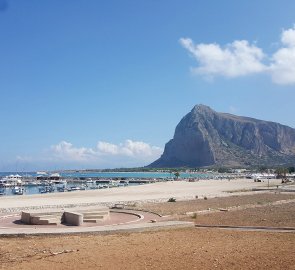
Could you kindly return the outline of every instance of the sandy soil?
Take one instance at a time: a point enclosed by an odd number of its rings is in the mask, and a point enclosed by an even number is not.
[[[157,201],[166,201],[168,198],[173,197],[185,199],[191,199],[196,197],[194,196],[221,197],[233,195],[225,191],[231,191],[249,189],[266,186],[267,182],[258,183],[248,179],[238,179],[236,180],[203,180],[196,182],[187,182],[181,181],[165,182],[120,188],[116,188],[99,190],[93,190],[72,192],[45,194],[17,196],[17,200],[15,196],[5,196],[0,198],[0,211],[1,209],[24,207],[62,205],[73,204],[110,203],[117,202],[140,201],[146,200]],[[270,185],[276,185],[280,183],[280,180],[272,179],[274,180],[270,180]]]
[[[295,269],[295,258],[293,254],[295,239],[295,233],[289,233],[245,232],[197,229],[184,229],[180,230],[169,230],[154,232],[136,233],[104,236],[98,235],[69,236],[59,237],[36,237],[5,239],[0,239],[0,247],[1,269],[49,269],[151,269],[273,269]]]
[[[116,234],[112,235],[105,235],[91,234],[44,237],[28,237],[0,238],[0,269],[78,269],[196,269],[295,269],[295,258],[293,253],[295,242],[295,233],[229,231],[214,229],[204,229],[190,228],[188,229],[170,229],[153,232]],[[268,225],[277,224],[281,226],[290,225],[294,226],[294,203],[269,206],[229,212],[224,212],[197,217],[196,221],[215,224],[224,223],[232,223],[236,222],[240,225],[247,225],[247,220],[251,220],[251,225],[260,225],[262,219],[269,221]],[[201,203],[210,204],[213,208],[222,205],[237,205],[244,205],[250,202],[272,201],[286,199],[286,195],[271,194],[267,196],[265,194],[252,196],[233,197],[208,200]],[[181,210],[176,207],[174,213],[171,209],[171,205],[176,206],[177,204],[166,203],[161,206],[164,212],[171,211],[175,214],[185,210],[185,204],[189,210],[191,202],[187,201],[181,205]]]
[[[285,203],[287,204],[269,206],[256,208],[251,208],[237,211],[221,212],[204,215],[197,215],[195,221],[197,224],[220,225],[226,225],[249,226],[260,226],[283,227],[295,227],[295,202],[291,203]]]
[[[192,212],[210,209],[214,210],[214,209],[234,207],[239,206],[252,205],[256,205],[260,206],[266,204],[277,201],[295,199],[295,193],[260,193],[252,194],[242,193],[242,195],[233,195],[229,197],[213,198],[208,198],[206,201],[202,198],[193,200],[183,201],[177,201],[173,203],[139,203],[134,206],[130,206],[130,208],[147,210],[158,213],[164,215],[182,215],[188,212]]]

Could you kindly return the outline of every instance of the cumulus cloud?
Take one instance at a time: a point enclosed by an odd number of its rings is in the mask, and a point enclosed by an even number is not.
[[[232,78],[253,74],[266,73],[271,75],[273,82],[280,84],[295,84],[295,27],[286,30],[283,30],[281,36],[281,47],[272,55],[266,55],[261,48],[257,47],[255,44],[251,44],[246,40],[237,40],[222,47],[221,45],[215,43],[207,44],[196,44],[189,38],[181,38],[180,42],[183,47],[189,51],[192,56],[196,59],[198,66],[192,69],[194,73],[209,78],[213,78],[217,76],[222,76]]]
[[[124,161],[128,162],[129,166],[134,161],[135,166],[139,162],[152,162],[162,154],[163,149],[159,147],[150,145],[150,144],[140,141],[125,140],[125,142],[118,144],[114,144],[107,142],[99,141],[96,146],[92,148],[80,147],[76,147],[71,143],[64,141],[52,146],[51,147],[49,155],[52,159],[69,162],[79,162],[92,164],[93,163],[101,163],[105,164],[107,162],[111,164],[112,160],[118,163],[118,165],[113,163],[114,167],[119,166],[124,166]],[[147,165],[143,163],[142,165]]]
[[[117,145],[106,142],[99,141],[97,145],[97,154],[100,155],[119,155],[133,157],[143,158],[150,157],[156,155],[160,155],[163,151],[163,149],[159,147],[153,146],[150,145],[144,142],[138,141],[127,140],[123,143],[121,143]]]
[[[94,150],[90,148],[81,147],[81,148],[74,147],[71,143],[65,141],[61,141],[59,144],[51,146],[51,153],[52,151],[54,157],[58,159],[64,160],[79,161],[88,161],[94,158],[95,154],[96,154]]]
[[[272,63],[270,67],[270,71],[272,76],[273,81],[278,84],[295,84],[295,25],[293,28],[283,31],[281,37],[281,41],[283,45],[277,52],[273,54],[272,59]]]
[[[183,47],[187,49],[199,63],[199,67],[193,69],[197,74],[214,76],[217,75],[222,75],[228,77],[234,77],[247,75],[253,73],[259,73],[265,70],[266,66],[261,62],[265,56],[262,50],[254,45],[250,45],[247,40],[235,41],[222,48],[217,44],[194,44],[192,40],[188,38],[183,38],[179,40]]]
[[[145,166],[150,163],[159,158],[163,152],[163,148],[159,147],[140,141],[135,141],[128,139],[121,143],[115,144],[102,141],[98,141],[94,147],[78,147],[67,141],[62,141],[48,148],[43,151],[32,156],[19,155],[13,160],[7,162],[7,166],[15,166],[16,161],[19,166],[23,166],[27,170],[46,169],[77,169],[81,168],[88,169],[92,168],[95,169],[108,168],[131,167],[136,167]]]

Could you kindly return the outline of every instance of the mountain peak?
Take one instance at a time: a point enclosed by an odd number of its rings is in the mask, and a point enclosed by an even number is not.
[[[192,111],[197,112],[213,112],[213,110],[208,106],[202,104],[198,104],[194,106],[192,110]]]
[[[165,149],[163,155],[157,160],[148,166],[151,167],[196,167],[216,165],[219,166],[249,166],[266,165],[270,166],[286,164],[290,165],[294,165],[295,161],[295,129],[277,123],[264,121],[251,118],[216,112],[206,105],[198,104],[180,121],[175,130],[174,138],[165,145]]]

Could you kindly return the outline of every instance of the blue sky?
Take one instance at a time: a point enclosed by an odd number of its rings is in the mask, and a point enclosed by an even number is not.
[[[173,137],[175,127],[180,120],[195,104],[204,103],[217,111],[233,113],[278,122],[295,128],[295,14],[295,1],[282,1],[266,0],[254,1],[140,0],[108,1],[86,0],[0,0],[0,93],[1,97],[0,114],[1,125],[0,142],[0,171],[81,168],[102,168],[129,167],[146,165],[161,155],[166,142]]]

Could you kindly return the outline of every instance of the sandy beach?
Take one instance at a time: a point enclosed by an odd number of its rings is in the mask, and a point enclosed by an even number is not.
[[[253,181],[252,179],[238,179],[234,180],[201,180],[197,182],[188,182],[182,181],[164,182],[142,185],[108,189],[70,192],[60,193],[54,193],[33,195],[13,196],[0,197],[0,210],[4,211],[7,209],[29,207],[54,206],[89,204],[108,204],[118,202],[145,201],[158,202],[165,201],[169,198],[174,197],[180,200],[192,199],[196,196],[217,197],[223,197],[233,195],[229,192],[238,191],[234,194],[239,194],[239,191],[248,190],[259,187],[265,187],[268,185],[267,181],[258,183]],[[281,180],[273,179],[269,181],[270,186],[280,185]]]

